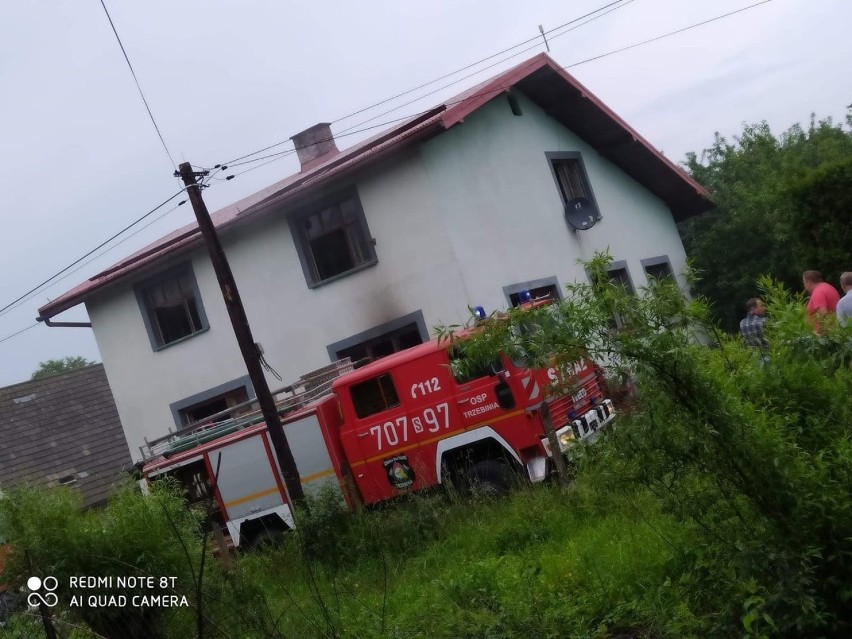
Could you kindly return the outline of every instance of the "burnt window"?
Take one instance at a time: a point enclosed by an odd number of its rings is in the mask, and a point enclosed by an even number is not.
[[[390,375],[384,374],[361,383],[353,385],[350,390],[353,404],[358,418],[362,418],[391,409],[400,405],[399,398]]]
[[[422,343],[421,331],[417,323],[413,322],[396,329],[386,332],[348,347],[336,351],[336,359],[350,358],[357,368],[375,360]]]
[[[374,247],[357,194],[350,192],[345,195],[322,203],[301,212],[291,218],[291,229],[309,286],[314,286],[375,262],[376,258]]]
[[[249,398],[247,389],[243,386],[182,409],[178,411],[183,425],[187,425],[202,421],[211,416],[247,402]],[[250,408],[244,407],[240,409],[236,409],[216,418],[215,421],[223,421],[247,412]]]
[[[195,278],[191,269],[187,266],[169,272],[144,283],[137,288],[137,296],[143,311],[143,315],[150,339],[155,350],[207,329],[208,327]]]

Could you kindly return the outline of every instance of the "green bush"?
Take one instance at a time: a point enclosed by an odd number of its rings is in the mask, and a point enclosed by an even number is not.
[[[852,332],[828,321],[822,335],[815,335],[806,320],[801,301],[768,280],[762,283],[768,307],[768,352],[760,353],[717,331],[703,302],[685,298],[674,281],[655,281],[636,298],[604,277],[608,256],[600,256],[587,265],[594,285],[569,285],[567,298],[559,305],[493,319],[467,348],[471,360],[490,357],[497,348],[524,355],[531,363],[543,365],[554,352],[570,359],[584,350],[609,363],[612,373],[631,378],[639,392],[633,413],[620,419],[617,430],[601,444],[583,448],[577,482],[595,499],[621,511],[624,497],[640,488],[652,495],[662,512],[683,523],[691,539],[679,547],[673,563],[673,583],[704,635],[735,636],[745,630],[749,636],[843,636],[852,632],[852,460],[850,439],[852,375]],[[704,347],[707,335],[714,336],[716,349]],[[621,321],[617,331],[608,320],[615,314]],[[535,324],[535,332],[521,330]]]
[[[130,487],[118,492],[103,511],[82,511],[79,495],[68,489],[21,489],[9,491],[0,502],[0,515],[10,547],[9,572],[16,575],[55,576],[59,585],[56,593],[63,604],[68,605],[73,594],[81,597],[142,594],[137,590],[125,592],[117,588],[76,590],[69,588],[69,578],[83,576],[105,577],[134,576],[177,577],[175,590],[195,606],[194,585],[201,547],[197,519],[187,509],[179,491],[174,485],[160,481],[146,498]],[[181,615],[159,607],[133,608],[93,607],[87,605],[68,607],[68,613],[97,633],[109,637],[163,637],[171,626],[181,627]],[[191,610],[183,609],[183,617],[191,616]]]

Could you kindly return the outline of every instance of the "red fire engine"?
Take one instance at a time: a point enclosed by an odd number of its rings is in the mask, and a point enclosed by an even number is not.
[[[286,387],[289,396],[278,407],[306,494],[313,494],[329,483],[340,488],[349,506],[374,504],[406,493],[451,482],[461,487],[476,483],[495,490],[505,490],[517,476],[536,483],[549,476],[551,450],[544,430],[540,408],[546,401],[562,452],[566,452],[573,440],[592,437],[614,418],[612,402],[601,395],[593,363],[582,358],[560,372],[553,368],[531,370],[502,356],[482,369],[461,376],[452,364],[461,355],[459,349],[433,340],[354,369],[349,362],[338,363],[303,381],[302,388]],[[163,475],[175,476],[186,487],[191,503],[214,499],[214,520],[226,527],[235,545],[256,545],[273,533],[294,526],[289,502],[265,424],[257,413],[197,425],[146,444],[143,484]],[[571,392],[557,396],[547,392],[551,384],[568,376]]]

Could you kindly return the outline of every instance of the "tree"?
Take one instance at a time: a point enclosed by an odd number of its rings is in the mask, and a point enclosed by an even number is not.
[[[31,379],[34,380],[46,377],[74,371],[96,363],[88,360],[80,356],[68,356],[60,359],[51,359],[46,361],[40,362],[38,369],[32,374]]]
[[[694,178],[710,191],[716,204],[716,210],[707,215],[692,219],[680,225],[682,239],[699,277],[695,291],[709,299],[724,329],[734,331],[745,312],[744,302],[757,294],[756,283],[761,275],[768,274],[795,290],[801,289],[801,272],[813,268],[829,271],[848,269],[848,265],[830,265],[814,261],[810,244],[816,240],[799,223],[802,198],[793,196],[793,186],[820,167],[848,159],[852,153],[852,131],[828,119],[817,122],[813,116],[807,130],[796,124],[779,136],[774,135],[767,123],[746,125],[742,133],[731,142],[717,134],[713,146],[698,155],[694,153],[687,154],[686,166]],[[844,217],[840,215],[833,220],[842,226]],[[848,121],[852,124],[852,109]]]
[[[791,196],[794,203],[791,219],[792,227],[798,237],[802,239],[798,254],[801,263],[808,264],[811,268],[821,271],[826,280],[836,285],[841,273],[852,269],[850,250],[852,243],[852,226],[849,222],[852,209],[852,159],[841,162],[826,165],[810,172],[791,187]]]

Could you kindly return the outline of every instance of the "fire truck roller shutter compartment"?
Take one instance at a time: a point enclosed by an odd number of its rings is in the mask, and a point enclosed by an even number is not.
[[[315,413],[311,413],[301,419],[285,424],[284,429],[287,440],[290,446],[298,468],[302,485],[306,495],[316,495],[326,485],[330,484],[339,489],[334,468]]]
[[[231,521],[241,519],[255,513],[272,509],[285,503],[279,484],[270,463],[257,463],[268,458],[269,451],[264,442],[265,433],[223,446],[225,447],[209,452],[209,462],[214,475],[218,471],[216,483],[224,506]]]

